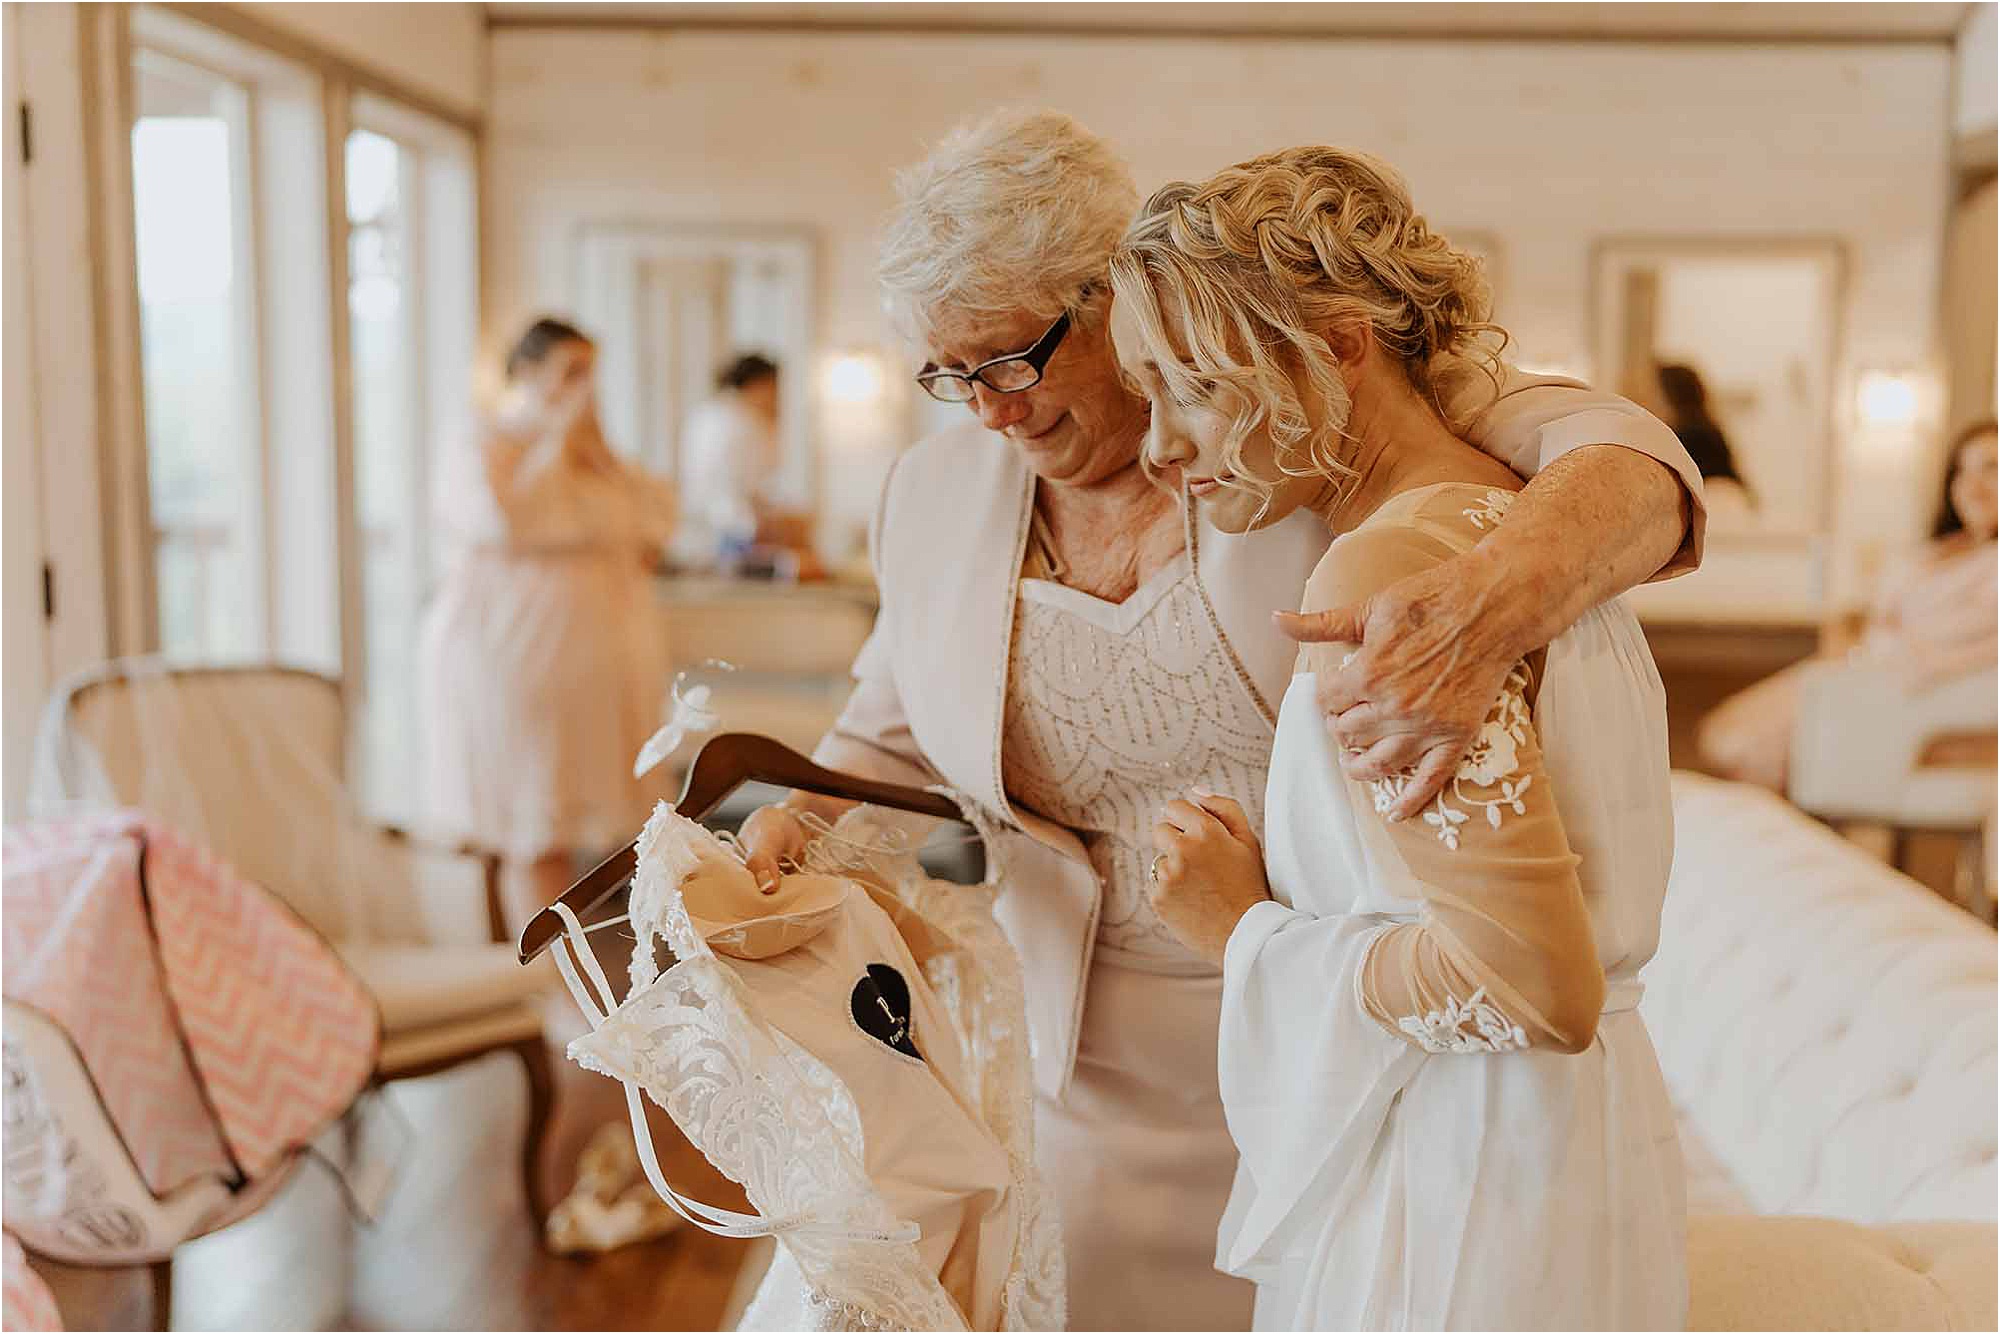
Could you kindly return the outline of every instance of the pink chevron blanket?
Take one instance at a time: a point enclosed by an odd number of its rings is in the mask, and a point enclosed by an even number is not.
[[[88,1079],[64,1079],[44,1071],[40,1116],[107,1119],[139,1179],[158,1201],[191,1182],[220,1180],[235,1190],[271,1175],[350,1107],[369,1081],[378,1053],[381,1023],[373,1000],[329,945],[272,894],[236,875],[227,865],[138,812],[116,811],[8,830],[4,840],[4,988],[11,1019],[23,1007],[67,1039]],[[63,1106],[63,1090],[92,1089],[102,1109]],[[15,1163],[9,1142],[10,1207]]]

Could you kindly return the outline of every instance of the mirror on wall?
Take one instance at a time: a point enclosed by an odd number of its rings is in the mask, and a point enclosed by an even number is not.
[[[695,226],[668,222],[585,223],[575,244],[577,315],[599,339],[599,389],[604,426],[614,446],[672,477],[681,474],[682,440],[690,416],[714,391],[716,371],[741,354],[759,352],[779,365],[779,453],[776,492],[792,507],[812,509],[818,482],[811,436],[813,239],[804,229]]]
[[[1594,277],[1594,345],[1599,383],[1641,403],[1674,427],[1704,473],[1712,532],[1807,540],[1830,530],[1836,457],[1833,404],[1843,303],[1843,253],[1834,241],[1698,240],[1610,240],[1597,247]]]
[[[1834,406],[1845,304],[1845,257],[1839,242],[1815,239],[1701,238],[1608,239],[1595,249],[1592,277],[1592,341],[1598,383],[1644,405],[1674,427],[1703,471],[1709,523],[1704,565],[1692,575],[1634,590],[1629,599],[1646,619],[1816,625],[1829,600],[1839,446]]]

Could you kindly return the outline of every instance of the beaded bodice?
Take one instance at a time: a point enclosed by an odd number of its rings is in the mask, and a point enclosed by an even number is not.
[[[1022,579],[1010,660],[1002,745],[1003,778],[1011,800],[1078,833],[1104,888],[1097,945],[1155,969],[1205,972],[1207,966],[1183,948],[1154,916],[1145,884],[1153,853],[1151,833],[1163,806],[1198,785],[1238,800],[1261,829],[1264,788],[1274,728],[1243,680],[1242,671],[1207,613],[1191,563],[1185,553],[1116,605],[1046,580]]]

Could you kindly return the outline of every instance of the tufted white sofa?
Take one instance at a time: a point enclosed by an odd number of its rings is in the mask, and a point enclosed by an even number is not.
[[[1691,1327],[1712,1329],[1996,1328],[1996,1230],[1996,938],[1994,932],[1763,790],[1687,774],[1675,775],[1676,855],[1658,955],[1647,970],[1643,1005],[1680,1118],[1689,1179]]]

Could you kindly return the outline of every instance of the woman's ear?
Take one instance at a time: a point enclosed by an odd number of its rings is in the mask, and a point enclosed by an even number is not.
[[[1350,380],[1354,372],[1373,351],[1375,346],[1372,330],[1365,320],[1331,324],[1322,335],[1337,362],[1341,364]]]

